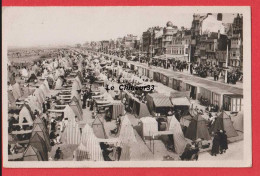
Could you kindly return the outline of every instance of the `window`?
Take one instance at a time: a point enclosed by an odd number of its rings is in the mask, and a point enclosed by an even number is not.
[[[242,99],[240,98],[233,98],[232,101],[231,107],[232,107],[231,111],[237,112],[242,110]]]

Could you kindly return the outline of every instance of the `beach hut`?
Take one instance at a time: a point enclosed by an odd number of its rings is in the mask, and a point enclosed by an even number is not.
[[[206,140],[210,140],[211,138],[207,127],[206,120],[198,114],[193,118],[192,118],[188,128],[187,129],[186,134],[185,132],[185,137],[191,140],[195,140],[199,138],[202,139],[202,138]]]
[[[146,96],[147,100],[147,104],[149,109],[151,113],[154,113],[167,114],[169,110],[170,110],[174,107],[173,106],[170,100],[170,97],[167,96],[163,94],[159,93],[151,93],[153,94],[149,94]]]
[[[224,110],[227,111],[236,112],[243,111],[243,95],[237,94],[225,94],[223,99],[224,103],[223,101]]]

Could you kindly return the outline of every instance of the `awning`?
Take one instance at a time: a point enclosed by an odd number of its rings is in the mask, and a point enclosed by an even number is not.
[[[189,100],[185,97],[181,97],[177,98],[171,98],[171,101],[174,106],[190,106],[190,104]]]
[[[154,98],[153,100],[155,107],[172,107],[172,104],[169,98],[167,97],[168,98],[164,97],[166,98]]]

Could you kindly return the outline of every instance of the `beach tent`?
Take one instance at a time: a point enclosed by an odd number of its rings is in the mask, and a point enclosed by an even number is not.
[[[81,91],[82,88],[82,83],[79,77],[80,76],[76,76],[75,80],[77,81]]]
[[[127,115],[126,114],[123,118],[120,128],[119,136],[120,142],[121,140],[123,144],[129,144],[129,145],[135,142],[137,142],[134,131],[133,127]]]
[[[77,161],[85,161],[90,160],[90,155],[86,146],[84,146],[81,142],[80,144],[76,150],[74,152],[74,160]]]
[[[62,78],[58,77],[58,79],[56,81],[55,86],[55,90],[63,89],[62,88],[63,82]]]
[[[27,87],[23,87],[23,97],[27,97],[33,93],[33,89],[32,91],[29,87],[29,83],[28,85],[25,86]]]
[[[43,93],[39,90],[41,89],[38,88],[34,91],[33,96],[35,96],[40,104],[41,105],[44,101],[45,97],[44,99]]]
[[[34,115],[33,114],[30,107],[28,105],[24,104],[19,113],[19,124],[22,124],[23,123],[23,119],[24,117],[27,121],[27,123],[32,124],[33,124]]]
[[[64,118],[68,118],[69,122],[71,120],[75,120],[75,114],[71,107],[68,105],[66,105],[64,111]]]
[[[104,124],[103,123],[99,117],[96,117],[92,124],[93,131],[96,137],[99,138],[103,138],[103,139],[107,138],[106,133],[104,128]]]
[[[76,145],[80,144],[81,136],[79,125],[75,122],[77,121],[72,120],[71,122],[70,120],[65,128],[64,132],[62,134],[61,139],[63,143],[68,144],[78,144]]]
[[[243,119],[244,115],[242,114],[245,112],[241,111],[235,116],[231,116],[231,119],[233,123],[233,126],[237,132],[238,131],[242,132],[244,131],[243,128]]]
[[[10,107],[15,106],[16,106],[16,100],[14,96],[13,95],[12,91],[8,90],[8,102],[9,106],[12,106]]]
[[[20,98],[22,95],[22,93],[20,85],[16,82],[12,87],[12,89],[13,95],[16,100]]]
[[[72,85],[72,90],[81,90],[80,83],[75,79],[74,78]]]
[[[82,120],[83,119],[82,114],[83,116],[83,112],[79,103],[79,102],[75,96],[74,96],[71,101],[70,106],[70,107],[73,111],[76,116],[77,116],[78,120]]]
[[[48,150],[46,144],[41,136],[37,133],[35,133],[31,138],[29,142],[29,146],[30,145],[37,149],[40,154],[40,157],[41,155],[43,161],[48,161]]]
[[[33,72],[28,79],[27,82],[36,82],[34,81],[38,79],[37,78],[35,74]]]
[[[188,115],[185,115],[180,118],[180,122],[181,126],[183,126],[188,127],[192,119],[192,116],[190,114],[186,114]]]
[[[168,120],[169,124],[168,126],[168,130],[173,132],[173,136],[174,142],[175,151],[178,155],[179,154],[183,153],[186,146],[187,142],[182,131],[182,129],[179,122],[178,121],[175,117],[176,116],[169,116],[167,120]]]
[[[124,113],[124,106],[120,100],[118,101],[114,101],[110,104],[112,104],[112,119],[116,119],[119,115],[123,115]]]
[[[226,132],[227,137],[230,138],[228,137],[233,137],[238,136],[238,135],[234,127],[230,117],[228,114],[223,111],[223,112],[220,113],[213,123],[210,129],[211,134],[212,132],[216,133],[218,129],[219,130],[225,130]]]
[[[29,73],[28,72],[24,67],[21,71],[22,78],[23,77],[28,78],[29,77]]]
[[[33,112],[36,110],[40,112],[42,111],[41,108],[42,108],[41,105],[38,100],[37,97],[36,97],[32,95],[30,95],[30,97],[29,95],[25,101],[26,103],[27,101],[27,105],[28,104],[32,111]]]
[[[33,126],[34,126],[32,131],[32,135],[33,137],[35,133],[37,133],[41,136],[45,143],[49,152],[51,151],[51,147],[50,142],[48,131],[46,128],[45,124],[43,122],[40,118],[41,117],[36,117],[36,118],[33,123],[34,123]]]
[[[141,136],[144,140],[145,137],[150,137],[154,134],[158,132],[158,123],[155,118],[151,117],[143,117],[140,119],[141,123]]]
[[[41,89],[45,96],[46,97],[48,93],[48,91],[45,85],[43,84],[41,84],[39,88],[40,89]]]
[[[210,140],[211,138],[207,127],[206,120],[204,118],[197,114],[191,121],[188,128],[187,129],[186,134],[185,132],[185,137],[192,140],[195,140],[199,138],[201,139],[203,138],[205,140]]]
[[[89,153],[89,159],[93,161],[102,161],[104,160],[100,145],[96,136],[94,135],[93,130],[88,124],[86,124],[82,131],[82,136],[81,140],[82,144],[86,147],[85,150],[86,151]]]
[[[28,146],[25,151],[23,155],[23,161],[43,161],[40,153],[36,148],[31,145],[28,145]]]
[[[48,91],[50,90],[48,81],[47,80],[46,78],[44,81],[45,82],[43,82]]]

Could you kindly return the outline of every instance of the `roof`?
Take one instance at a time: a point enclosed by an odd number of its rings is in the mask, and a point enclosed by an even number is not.
[[[180,97],[178,98],[171,98],[171,101],[174,106],[190,106],[190,101],[185,97]]]
[[[139,120],[143,123],[157,123],[156,119],[152,117],[143,117]]]
[[[154,98],[153,101],[155,106],[158,107],[172,107],[172,104],[169,98],[167,97],[161,97],[159,98]]]

